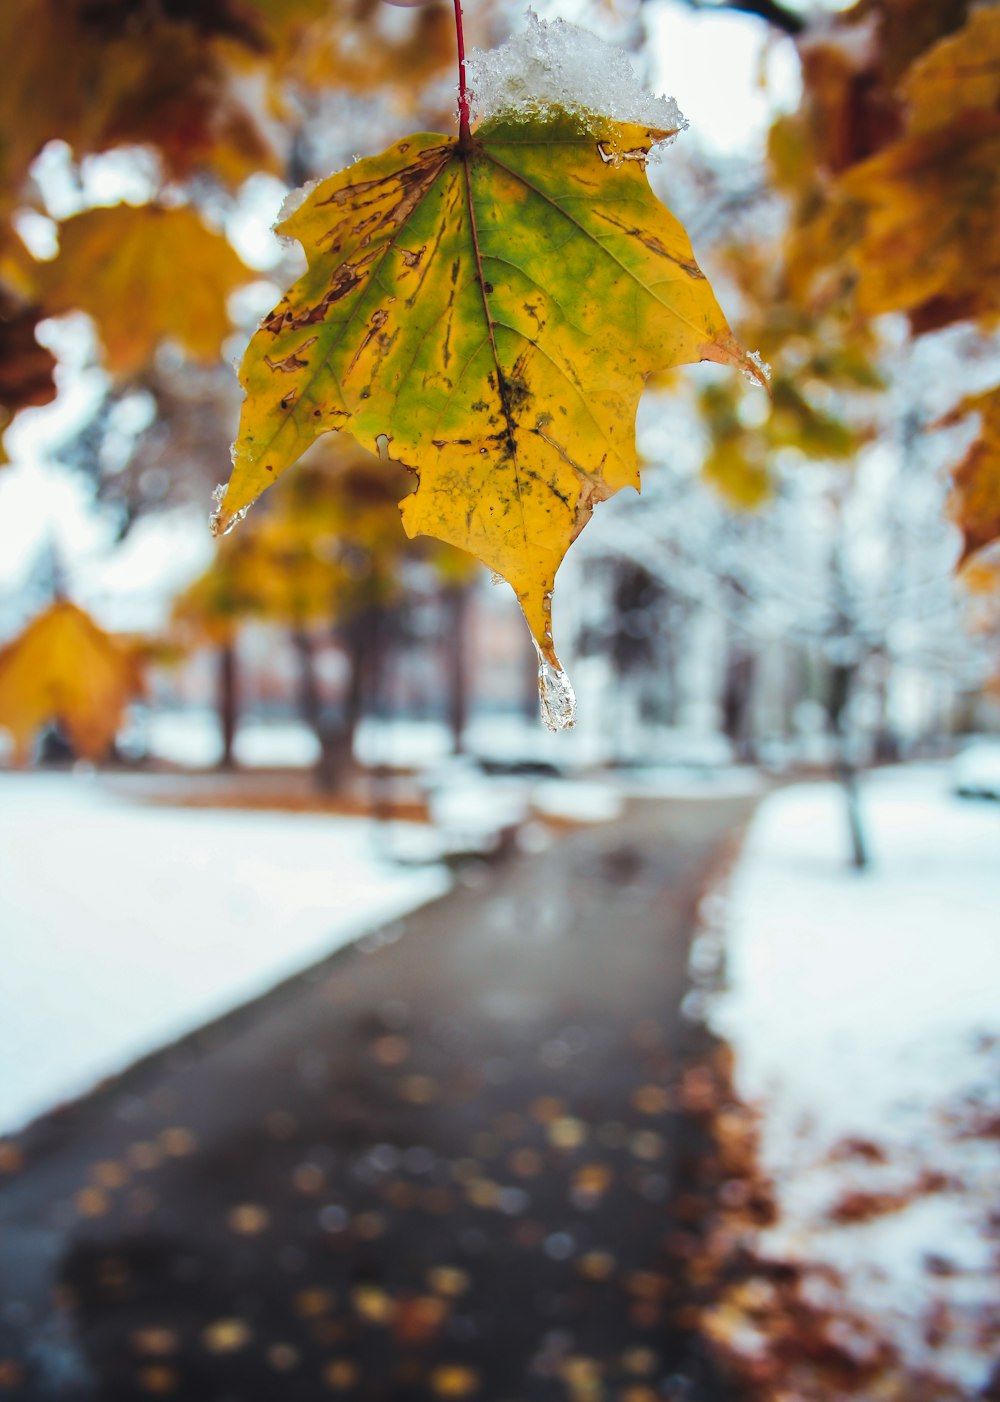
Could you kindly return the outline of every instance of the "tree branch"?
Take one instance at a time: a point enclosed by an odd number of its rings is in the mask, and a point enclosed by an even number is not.
[[[729,9],[751,14],[761,18],[774,27],[793,38],[798,37],[806,27],[806,22],[803,16],[795,10],[787,7],[776,0],[686,0],[691,8],[697,10],[720,10]]]

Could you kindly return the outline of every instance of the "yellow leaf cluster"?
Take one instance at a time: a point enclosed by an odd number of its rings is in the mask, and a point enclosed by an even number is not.
[[[912,64],[899,86],[897,117],[904,125],[898,134],[876,142],[873,154],[851,150],[852,159],[827,167],[840,173],[814,216],[805,218],[791,250],[791,275],[801,287],[821,287],[845,271],[853,284],[858,309],[864,316],[899,310],[909,314],[917,330],[928,330],[969,316],[992,323],[1000,310],[1000,8],[990,7],[972,12],[963,28],[939,40]]]
[[[79,157],[129,143],[154,145],[171,180],[206,173],[233,187],[258,170],[280,172],[283,152],[276,148],[273,115],[289,115],[288,91],[301,88],[367,90],[374,84],[394,84],[401,97],[452,59],[446,5],[434,3],[388,31],[382,6],[372,0],[337,6],[325,0],[208,0],[182,8],[124,0],[5,0],[0,9],[0,51],[17,57],[6,66],[0,93],[0,203],[22,186],[32,161],[48,140],[65,139]]]
[[[58,723],[79,756],[97,760],[108,750],[119,727],[126,704],[142,689],[136,652],[101,630],[84,611],[67,601],[57,601],[30,623],[20,636],[0,650],[0,725],[13,739],[15,759],[22,764],[28,759],[33,738],[46,724]]]
[[[0,92],[0,186],[7,200],[18,192],[36,155],[49,140],[65,139],[79,157],[123,144],[153,143],[159,149],[168,175],[181,179],[203,170],[235,184],[259,168],[276,169],[276,153],[260,121],[244,98],[233,58],[247,51],[252,36],[229,37],[227,30],[170,20],[159,6],[88,7],[73,0],[5,0],[0,9],[0,51],[17,57],[6,65]]]
[[[754,310],[746,320],[747,335],[760,347],[763,357],[774,364],[769,414],[761,414],[747,397],[748,387],[735,380],[716,380],[701,388],[697,403],[708,440],[702,475],[734,508],[754,510],[764,504],[775,491],[775,464],[779,456],[825,462],[847,462],[871,433],[861,417],[858,395],[883,387],[875,368],[873,339],[864,324],[831,306],[817,313],[799,301],[785,276],[780,247],[743,237],[737,229],[729,243],[716,251],[716,260],[736,286],[743,303]]]
[[[285,5],[270,0],[262,7],[267,13],[266,31],[275,71],[286,81],[315,92],[328,92],[331,88],[363,94],[376,89],[393,93],[397,108],[411,107],[426,82],[452,64],[454,53],[454,24],[452,8],[439,0],[419,7],[406,16],[387,14],[380,0],[363,0],[352,6],[331,6],[324,0],[299,0],[298,13],[290,16]]]

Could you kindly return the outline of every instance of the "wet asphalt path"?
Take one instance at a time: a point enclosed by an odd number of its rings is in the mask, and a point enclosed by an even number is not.
[[[0,1398],[117,1402],[160,1396],[199,1402],[468,1398],[480,1402],[712,1401],[726,1397],[685,1317],[676,1208],[696,1175],[700,1133],[677,1104],[675,1079],[697,1036],[680,1013],[694,911],[707,874],[750,811],[747,799],[635,803],[622,823],[571,834],[541,853],[468,870],[455,892],[171,1049],[0,1147]]]

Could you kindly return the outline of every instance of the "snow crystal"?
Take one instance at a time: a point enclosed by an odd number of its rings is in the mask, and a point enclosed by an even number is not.
[[[249,505],[242,507],[225,520],[223,508],[223,503],[227,490],[227,484],[219,484],[213,489],[212,498],[215,508],[209,517],[209,524],[212,536],[228,535],[246,516],[249,510]]]
[[[466,63],[473,118],[477,121],[500,117],[526,120],[547,117],[560,110],[578,115],[589,127],[601,118],[632,123],[671,135],[688,126],[672,97],[655,96],[642,86],[625,52],[606,43],[581,28],[561,20],[546,23],[529,10],[527,29],[493,51],[473,51]]]
[[[755,350],[747,353],[747,358],[756,368],[759,374],[754,374],[750,369],[744,370],[744,377],[752,383],[761,383],[768,384],[772,376],[772,368],[769,362],[765,361],[760,352]]]
[[[325,177],[317,177],[288,192],[284,198],[277,217],[272,226],[272,230],[276,233],[286,220],[292,217],[312,193],[322,182]],[[285,242],[292,242],[282,236],[278,235]]]

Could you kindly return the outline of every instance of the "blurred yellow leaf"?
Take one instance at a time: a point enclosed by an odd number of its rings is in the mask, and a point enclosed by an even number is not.
[[[80,309],[93,317],[100,332],[108,368],[120,377],[135,374],[149,365],[161,340],[173,339],[193,358],[207,362],[217,359],[231,326],[226,309],[227,294],[252,276],[224,237],[208,229],[192,209],[122,205],[88,210],[60,224],[60,256],[39,268],[38,283],[43,304],[51,315]]]
[[[348,440],[329,438],[316,445],[297,472],[282,481],[263,510],[249,519],[243,528],[220,541],[218,554],[210,569],[190,586],[175,605],[175,621],[216,646],[230,639],[242,621],[253,618],[296,628],[343,621],[369,605],[389,602],[402,588],[397,568],[404,558],[428,560],[445,581],[461,583],[474,567],[467,557],[438,542],[411,542],[400,529],[398,499],[410,484],[407,473],[397,464],[383,464]]]
[[[973,110],[996,111],[1000,102],[1000,11],[994,6],[973,11],[960,31],[943,39],[913,64],[900,89],[909,106],[907,126],[911,135],[934,131],[949,123],[959,113]]]
[[[46,725],[57,721],[78,755],[94,760],[102,756],[110,746],[119,727],[126,703],[141,690],[140,670],[133,650],[100,629],[86,613],[68,601],[58,601],[33,620],[19,637],[0,650],[0,726],[12,736],[16,761],[23,763],[28,758],[33,737]]]
[[[170,20],[160,5],[114,4],[70,4],[63,0],[5,0],[0,7],[0,51],[10,56],[0,88],[0,201],[15,198],[33,160],[49,140],[66,140],[77,157],[123,145],[154,144],[169,176],[183,178],[205,170],[234,185],[259,168],[278,169],[273,145],[240,80],[248,56],[261,54],[262,40],[240,4],[188,6],[184,20]]]
[[[963,535],[962,562],[1000,537],[1000,386],[983,394],[968,398],[943,422],[955,422],[973,413],[980,415],[980,433],[953,474],[954,488],[951,501],[952,514]]]
[[[853,49],[833,43],[826,61],[811,50],[806,65],[811,124],[805,151],[796,147],[808,129],[802,118],[783,119],[771,141],[772,162],[779,179],[798,196],[797,227],[788,249],[788,278],[793,293],[818,307],[851,290],[863,317],[901,310],[919,334],[970,317],[992,323],[1000,310],[1000,8],[974,9],[961,29],[962,8],[940,4],[883,3],[878,45],[859,48],[860,66]],[[834,89],[850,110],[838,149],[830,106]],[[824,183],[823,172],[838,177]]]
[[[944,299],[951,310],[935,319],[933,325],[968,316],[995,317],[1000,311],[1000,113],[968,111],[938,130],[904,137],[845,175],[841,185],[841,200],[863,210],[863,233],[850,247],[849,258],[857,277],[857,302],[862,313],[870,315],[891,311],[918,312],[936,299]]]

